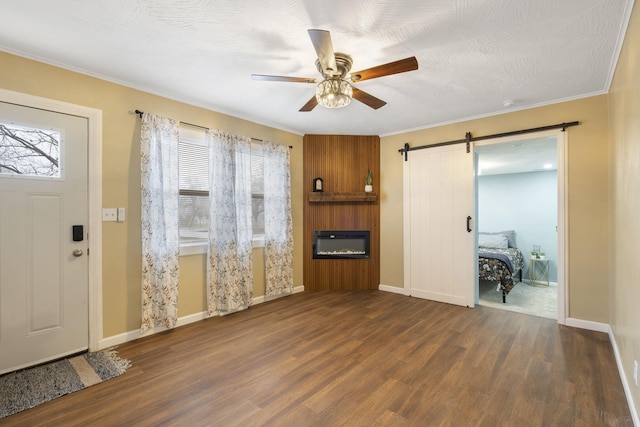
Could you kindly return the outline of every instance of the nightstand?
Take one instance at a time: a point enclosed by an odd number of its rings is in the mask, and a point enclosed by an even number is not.
[[[530,285],[535,286],[542,285],[549,286],[549,259],[530,257],[529,260],[529,266],[527,274],[527,278]]]

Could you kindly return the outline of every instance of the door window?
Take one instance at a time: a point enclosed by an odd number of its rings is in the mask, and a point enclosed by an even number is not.
[[[0,123],[0,175],[57,178],[61,177],[60,157],[61,135],[59,131],[34,128],[5,123]]]

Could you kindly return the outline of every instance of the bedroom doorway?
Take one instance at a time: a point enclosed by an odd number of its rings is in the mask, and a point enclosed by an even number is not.
[[[480,233],[493,233],[515,230],[515,246],[509,238],[509,247],[516,246],[523,255],[522,281],[517,270],[515,274],[514,286],[503,299],[499,281],[477,279],[475,285],[476,303],[497,308],[557,319],[560,324],[565,322],[565,232],[565,157],[566,133],[559,129],[550,131],[477,142],[474,147],[477,157],[475,169],[476,175],[476,216],[478,220],[477,229]],[[479,235],[477,240],[480,245],[486,240]]]

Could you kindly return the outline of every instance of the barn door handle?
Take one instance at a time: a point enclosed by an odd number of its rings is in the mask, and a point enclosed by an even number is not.
[[[466,224],[467,232],[471,232],[472,231],[471,226],[471,222],[472,218],[471,216],[467,216]]]

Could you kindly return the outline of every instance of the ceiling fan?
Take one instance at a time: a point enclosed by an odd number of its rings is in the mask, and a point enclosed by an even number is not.
[[[316,67],[323,77],[322,81],[316,85],[316,94],[298,111],[305,112],[311,111],[318,104],[328,108],[340,108],[350,104],[352,97],[374,109],[384,106],[386,102],[355,87],[351,83],[419,69],[416,57],[411,57],[370,68],[361,71],[349,73],[352,65],[352,59],[349,55],[334,51],[329,31],[324,30],[310,29],[308,32],[317,54]],[[253,80],[307,83],[317,83],[316,78],[294,77],[253,74],[251,76]]]

